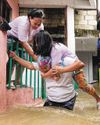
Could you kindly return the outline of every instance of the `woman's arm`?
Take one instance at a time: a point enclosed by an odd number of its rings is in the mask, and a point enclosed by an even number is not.
[[[9,57],[11,57],[20,64],[25,67],[31,70],[35,70],[35,67],[32,63],[21,58],[16,55],[15,52],[11,51],[9,53]]]
[[[32,56],[33,59],[37,61],[37,57],[34,53],[31,47],[28,42],[20,42],[20,43],[23,47],[28,53],[31,57]]]

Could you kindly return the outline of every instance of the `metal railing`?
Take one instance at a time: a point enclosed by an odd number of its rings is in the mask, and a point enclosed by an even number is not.
[[[29,87],[33,88],[33,91],[34,99],[39,98],[39,97],[46,98],[45,83],[43,79],[41,78],[40,71],[36,70],[30,70],[26,68],[21,66],[21,65],[16,62],[10,57],[7,65],[7,88],[10,89],[12,88],[12,81],[14,84],[16,90],[19,86],[20,88],[27,87],[25,88]],[[15,51],[17,55],[24,59],[29,61],[32,62],[34,61],[30,55],[29,57],[29,54],[25,52],[25,50],[21,47],[20,46],[18,41],[14,42],[16,41],[14,39],[10,39],[10,42],[7,43],[9,44],[8,51],[12,50],[10,51]],[[18,81],[19,79],[19,83],[17,83]]]

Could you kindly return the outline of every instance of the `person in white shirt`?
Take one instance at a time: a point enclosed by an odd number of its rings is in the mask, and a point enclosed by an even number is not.
[[[67,56],[68,57],[66,62],[67,66],[63,67],[67,71],[60,73],[60,78],[57,80],[56,80],[52,77],[53,75],[52,69],[50,69],[50,72],[48,76],[46,77],[45,78],[46,84],[46,88],[47,100],[44,105],[45,106],[56,106],[66,108],[70,110],[73,110],[74,105],[76,98],[76,94],[73,83],[72,82],[72,73],[73,71],[78,69],[84,66],[84,65],[77,57],[77,56],[72,53],[71,52],[64,44],[58,43],[54,43],[49,33],[45,31],[41,31],[34,36],[33,47],[34,53],[38,56],[46,57],[47,56],[51,57],[51,68],[52,68],[56,65],[58,65],[61,60],[62,56],[63,58]],[[37,66],[35,64],[22,59],[23,58],[19,58],[18,56],[11,52],[10,56],[16,61],[22,65],[32,70],[37,69],[41,69],[39,68],[39,64],[40,62],[41,64],[41,59]],[[70,59],[71,57],[71,61]],[[70,66],[69,64],[70,62]]]
[[[20,16],[16,18],[9,23],[9,25],[11,28],[12,29],[7,31],[8,41],[7,43],[8,47],[8,52],[11,47],[13,43],[13,47],[12,50],[15,51],[16,49],[17,44],[19,43],[19,47],[18,50],[20,57],[22,54],[20,50],[23,50],[19,48],[24,48],[28,53],[28,54],[34,58],[35,58],[34,55],[33,51],[30,45],[29,44],[33,39],[34,35],[41,30],[43,30],[44,29],[43,20],[45,16],[44,12],[42,11],[44,10],[38,9],[32,9],[28,14],[27,16]],[[18,85],[20,81],[19,77],[21,76],[20,72],[19,71],[17,81]],[[19,65],[17,68],[18,70],[18,68],[21,69]],[[8,78],[9,77],[9,73],[7,73]],[[9,62],[8,64],[8,70],[9,68]],[[14,87],[12,82],[12,88]],[[13,67],[14,69],[14,66]]]
[[[15,38],[15,41],[17,38],[20,44],[21,44],[23,48],[25,48],[28,53],[34,58],[33,50],[32,49],[28,43],[28,42],[32,41],[34,35],[41,30],[45,29],[44,28],[43,21],[44,17],[44,13],[43,10],[39,9],[34,9],[30,11],[27,16],[20,16],[11,21],[9,24],[11,28],[12,29],[7,32],[8,38]]]
[[[73,83],[73,71],[75,72],[74,77],[74,79],[82,90],[91,95],[94,97],[97,103],[97,109],[100,109],[100,98],[96,91],[94,87],[89,85],[86,80],[84,74],[82,70],[79,70],[84,67],[84,63],[79,60],[77,56],[70,51],[65,45],[61,43],[57,43],[53,41],[51,36],[48,32],[44,31],[41,31],[35,35],[34,38],[33,44],[34,44],[33,48],[34,52],[37,56],[47,57],[47,56],[51,58],[51,69],[46,73],[43,72],[41,73],[43,77],[44,77],[46,81],[46,85],[47,99],[44,105],[45,106],[54,106],[66,108],[70,110],[73,110],[75,101],[76,99],[76,94],[75,89]],[[33,70],[37,69],[41,71],[40,68],[41,65],[39,64],[47,63],[47,61],[48,59],[44,61],[44,58],[39,59],[38,61],[38,65],[34,64],[36,63],[31,63],[22,59],[17,56],[12,52],[11,51],[10,55],[13,59],[22,65],[32,70]],[[55,74],[59,74],[60,75],[59,79],[55,80],[52,76],[57,75]]]

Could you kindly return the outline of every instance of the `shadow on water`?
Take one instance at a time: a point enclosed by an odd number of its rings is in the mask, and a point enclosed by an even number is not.
[[[96,107],[96,103],[94,98],[79,90],[79,94],[77,98],[74,111],[65,110],[65,109],[52,108],[36,107],[38,108],[31,107],[25,108],[27,107],[18,107],[11,109],[4,113],[0,114],[0,125],[100,125],[100,110],[97,110]]]

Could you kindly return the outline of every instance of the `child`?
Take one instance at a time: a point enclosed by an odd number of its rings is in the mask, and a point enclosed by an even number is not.
[[[49,72],[48,72],[51,69],[51,63],[52,63],[51,57],[47,56],[44,57],[43,56],[38,56],[37,62],[38,62],[38,65],[39,65],[39,70],[41,71],[41,75],[42,75],[42,77],[48,77],[50,75],[48,74]],[[59,80],[60,76],[59,74],[57,74],[53,76],[52,77],[54,80]],[[48,72],[48,73],[47,72]]]

